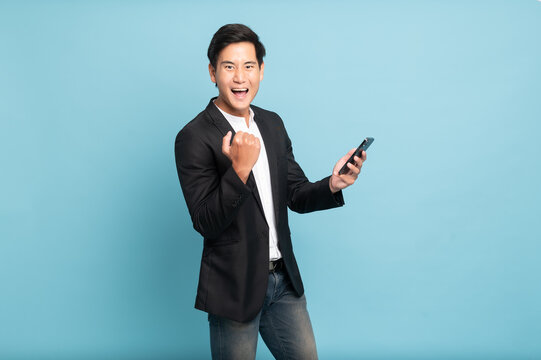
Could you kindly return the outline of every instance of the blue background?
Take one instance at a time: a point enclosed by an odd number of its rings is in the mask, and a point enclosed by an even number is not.
[[[241,22],[253,27],[268,50],[264,78],[254,104],[279,112],[287,125],[297,159],[312,181],[328,175],[337,159],[367,136],[376,137],[358,183],[345,191],[346,207],[307,215],[291,214],[293,240],[305,287],[321,359],[541,359],[540,165],[541,103],[541,1],[501,1],[243,2],[107,1],[2,1],[0,10],[0,359],[203,359],[209,357],[206,314],[193,309],[202,247],[201,237],[193,230],[177,179],[172,145],[178,130],[204,108],[216,91],[208,76],[206,50],[213,33],[224,23]],[[258,359],[271,358],[260,342]]]

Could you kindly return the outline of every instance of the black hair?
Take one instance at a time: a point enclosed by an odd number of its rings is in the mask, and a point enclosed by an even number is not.
[[[249,42],[253,44],[255,48],[257,61],[260,68],[263,62],[263,58],[266,53],[264,46],[259,40],[258,35],[247,26],[242,24],[228,24],[221,27],[214,35],[210,43],[207,54],[211,65],[215,69],[216,69],[218,57],[220,53],[224,48],[233,43],[244,42]]]

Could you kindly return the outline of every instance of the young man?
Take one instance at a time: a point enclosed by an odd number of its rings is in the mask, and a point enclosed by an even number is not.
[[[250,28],[239,24],[229,24],[220,28],[213,37],[208,50],[210,79],[216,84],[219,93],[198,116],[186,125],[177,136],[175,146],[176,163],[182,189],[194,227],[205,238],[195,308],[208,312],[212,359],[255,359],[258,332],[277,359],[316,359],[317,355],[313,332],[307,310],[303,286],[292,248],[286,208],[301,213],[338,207],[344,204],[341,190],[355,182],[366,156],[356,157],[347,174],[338,175],[339,170],[355,149],[353,149],[336,163],[332,175],[314,183],[308,180],[294,158],[291,143],[281,119],[277,114],[251,105],[263,78],[265,50],[258,37]]]

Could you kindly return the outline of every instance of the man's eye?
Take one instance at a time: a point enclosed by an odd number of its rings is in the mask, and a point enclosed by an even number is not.
[[[251,65],[247,65],[246,67],[247,69],[251,69],[255,66]]]
[[[233,68],[233,66],[231,65],[226,65],[225,68],[227,70],[232,70]]]

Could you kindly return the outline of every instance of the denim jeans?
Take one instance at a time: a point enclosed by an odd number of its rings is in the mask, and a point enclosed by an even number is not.
[[[256,317],[250,322],[242,323],[209,314],[210,336],[212,359],[217,360],[255,360],[258,337],[259,333],[267,346],[276,359],[312,360],[317,359],[317,354],[314,336],[308,312],[307,312],[305,295],[298,297],[293,290],[286,272],[282,270],[269,273],[268,285],[263,307]]]

